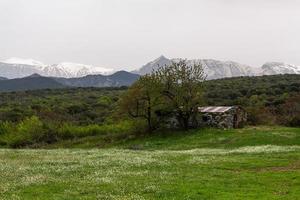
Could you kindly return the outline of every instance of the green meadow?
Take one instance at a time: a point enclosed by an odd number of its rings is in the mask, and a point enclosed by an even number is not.
[[[281,127],[249,127],[244,129],[230,130],[202,129],[185,132],[175,132],[155,133],[154,135],[134,138],[112,142],[104,148],[97,148],[97,136],[86,139],[75,139],[56,144],[56,146],[46,146],[42,149],[0,149],[0,199],[39,199],[43,200],[52,199],[171,199],[287,199],[300,199],[300,129]]]

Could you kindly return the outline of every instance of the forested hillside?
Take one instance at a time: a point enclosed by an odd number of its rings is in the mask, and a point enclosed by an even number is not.
[[[300,75],[276,75],[272,76],[248,77],[231,78],[208,81],[205,84],[205,99],[207,105],[240,105],[248,111],[249,115],[249,123],[256,124],[272,124],[295,125],[300,125]]]
[[[111,114],[115,106],[119,96],[125,88],[66,88],[64,89],[51,89],[17,92],[1,93],[0,98],[0,120],[3,121],[18,122],[28,117],[35,115],[43,120],[50,121],[64,122],[81,125],[85,125],[93,123],[102,124]]]
[[[77,124],[102,123],[111,115],[115,107],[121,93],[127,89],[125,86],[121,88],[78,88],[50,89],[20,92],[15,92],[1,93],[0,98],[0,120],[7,121],[17,122],[29,116],[36,115],[42,119],[53,120],[62,120]],[[271,109],[288,108],[287,103],[292,103],[291,101],[296,100],[300,93],[300,75],[278,75],[274,76],[250,77],[231,78],[207,81],[205,87],[204,101],[206,105],[241,105],[250,111],[254,109]]]
[[[121,88],[74,88],[50,89],[20,92],[13,92],[1,93],[0,98],[0,144],[16,147],[27,145],[31,145],[42,142],[51,143],[66,139],[78,138],[94,135],[102,134],[108,142],[118,138],[126,137],[127,133],[143,132],[144,125],[135,119],[133,125],[131,120],[120,120],[120,116],[117,112],[118,102],[122,94],[128,90],[125,86]],[[271,125],[300,126],[300,75],[279,75],[275,76],[249,77],[224,79],[205,82],[204,101],[206,105],[241,105],[248,113],[249,125],[256,125],[262,124]]]

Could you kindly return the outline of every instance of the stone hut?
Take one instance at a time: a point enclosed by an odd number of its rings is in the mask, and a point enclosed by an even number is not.
[[[189,123],[189,126],[195,128],[201,127],[205,127],[228,128],[240,128],[244,125],[247,120],[247,114],[245,110],[238,106],[209,106],[205,107],[198,107],[199,112],[198,115],[194,116]],[[156,113],[159,117],[159,121],[164,124],[166,128],[174,129],[179,128],[179,123],[174,113],[172,112],[164,113],[160,112]]]
[[[200,119],[198,119],[200,125],[203,126],[208,126],[220,128],[239,128],[243,126],[247,120],[247,114],[244,109],[238,106],[209,106],[205,107],[199,107]]]

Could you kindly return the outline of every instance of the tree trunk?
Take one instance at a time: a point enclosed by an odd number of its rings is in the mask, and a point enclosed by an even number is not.
[[[151,119],[149,118],[147,118],[148,130],[150,132],[152,132],[153,128],[152,127]]]
[[[180,120],[178,120],[180,124],[180,125],[184,130],[188,130],[189,128],[189,117],[190,119],[189,115],[186,115],[180,111],[178,119]]]
[[[187,130],[189,129],[189,117],[184,117],[183,120],[184,129]]]
[[[147,113],[147,117],[148,129],[149,132],[152,132],[153,129],[152,124],[152,116],[151,111],[150,100],[148,103]]]

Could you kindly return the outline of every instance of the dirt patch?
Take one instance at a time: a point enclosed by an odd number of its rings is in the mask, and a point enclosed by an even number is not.
[[[254,171],[259,172],[284,172],[295,171],[300,170],[300,160],[297,161],[292,163],[286,166],[274,167],[268,167],[255,169]]]

